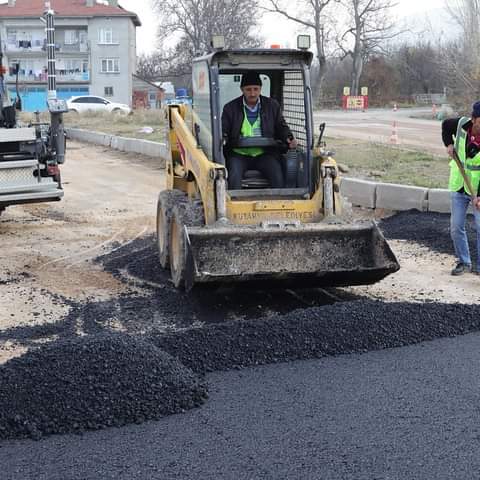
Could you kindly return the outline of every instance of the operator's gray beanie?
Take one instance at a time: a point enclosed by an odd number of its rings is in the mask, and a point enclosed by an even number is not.
[[[254,71],[250,71],[242,75],[242,77],[240,87],[243,87],[253,85],[262,86],[262,82],[260,77],[258,73]]]

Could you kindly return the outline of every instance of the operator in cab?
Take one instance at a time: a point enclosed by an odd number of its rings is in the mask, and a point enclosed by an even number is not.
[[[267,148],[253,147],[238,148],[237,145],[240,138],[251,137],[267,137],[279,140],[292,149],[297,147],[297,142],[283,117],[279,103],[274,99],[261,95],[262,81],[258,72],[250,71],[242,75],[240,87],[243,95],[225,104],[222,115],[222,130],[224,141],[224,153],[228,174],[228,185],[230,190],[241,189],[243,176],[246,170],[258,170],[267,178],[272,188],[282,188],[284,184],[284,178],[280,158],[281,151],[271,147]]]

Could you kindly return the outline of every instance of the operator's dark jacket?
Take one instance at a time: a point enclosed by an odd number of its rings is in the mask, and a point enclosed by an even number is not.
[[[291,131],[284,119],[282,113],[279,103],[274,99],[260,95],[260,112],[262,136],[276,139],[286,143],[289,136],[292,135]],[[222,115],[222,130],[223,136],[226,141],[224,148],[224,153],[225,157],[231,156],[232,148],[235,148],[239,139],[244,116],[243,95],[225,104]],[[285,151],[288,147],[287,145]]]

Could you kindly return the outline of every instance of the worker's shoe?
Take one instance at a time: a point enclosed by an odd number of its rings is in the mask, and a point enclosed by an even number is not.
[[[468,264],[465,264],[461,262],[459,262],[451,272],[451,275],[455,276],[459,276],[464,274],[465,273],[472,272],[472,266]]]

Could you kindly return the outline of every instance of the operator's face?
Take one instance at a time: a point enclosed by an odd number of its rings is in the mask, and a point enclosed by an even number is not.
[[[259,97],[261,93],[261,86],[255,85],[247,85],[243,87],[242,86],[241,90],[246,100],[247,104],[252,105],[256,104]]]

